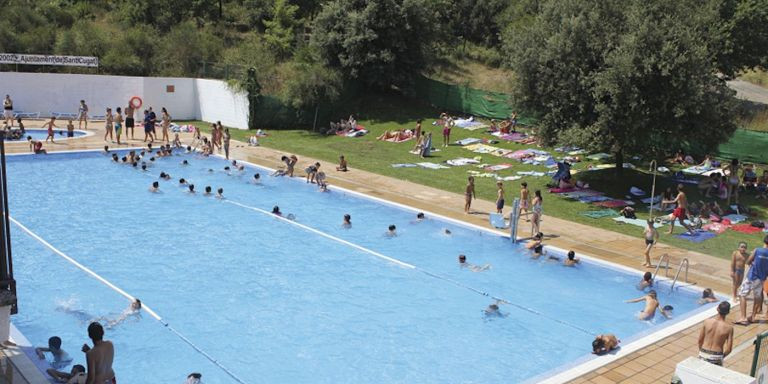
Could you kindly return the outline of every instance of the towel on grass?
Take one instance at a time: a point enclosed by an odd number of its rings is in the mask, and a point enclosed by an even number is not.
[[[479,161],[475,159],[463,158],[459,158],[455,159],[447,160],[446,163],[453,166],[460,166],[472,164],[477,164],[480,162]]]
[[[697,231],[692,235],[687,232],[675,236],[676,238],[690,241],[694,243],[698,243],[715,237],[717,235],[712,232],[701,231]]]
[[[497,137],[500,139],[508,141],[513,141],[520,140],[526,138],[526,134],[517,132],[515,133],[509,133],[505,134],[498,131],[490,134]]]
[[[635,225],[643,228],[647,227],[647,221],[642,219],[631,219],[621,216],[612,219],[616,221],[623,223]],[[654,228],[659,228],[663,227],[663,224],[659,223],[654,223]]]
[[[595,219],[600,219],[598,218],[617,216],[618,214],[617,212],[611,209],[603,209],[605,210],[592,211],[588,211],[580,212],[581,215]]]
[[[683,173],[698,175],[699,175],[712,169],[710,168],[712,167],[698,166],[692,166],[682,170]]]
[[[482,142],[482,139],[476,138],[464,138],[466,139],[459,140],[455,142],[457,144],[463,146],[480,143]]]
[[[730,226],[722,223],[713,222],[713,223],[706,224],[702,226],[702,229],[705,230],[719,234],[720,234],[726,231]]]
[[[488,171],[497,171],[506,169],[512,167],[512,165],[510,164],[500,164],[496,165],[493,165],[484,167],[485,170]]]
[[[750,224],[738,224],[732,226],[731,229],[738,232],[749,234],[759,233],[763,230],[762,228],[754,227]]]
[[[606,200],[608,201],[604,201],[596,202],[595,205],[608,208],[614,208],[623,207],[629,205],[633,205],[634,203],[630,201],[618,200]]]
[[[416,164],[406,163],[399,163],[397,164],[392,164],[390,165],[394,168],[404,168],[417,167],[417,165]]]
[[[613,157],[612,156],[606,153],[595,153],[597,154],[593,154],[586,156],[587,159],[594,160],[600,160],[605,159]]]
[[[729,219],[732,224],[736,224],[746,220],[748,216],[736,214],[730,214],[725,216],[721,219]]]
[[[427,162],[421,162],[415,164],[423,168],[430,169],[446,169],[450,167],[448,167],[440,164]]]
[[[596,196],[604,194],[601,192],[596,191],[592,190],[582,190],[580,191],[572,192],[568,192],[561,194],[561,196],[572,199],[577,199],[586,196]]]
[[[551,193],[559,194],[560,193],[573,192],[577,191],[577,189],[573,187],[569,187],[571,188],[550,188],[549,191]]]
[[[597,202],[601,202],[613,200],[613,199],[607,196],[601,195],[589,195],[587,196],[582,196],[578,198],[579,201],[585,203]]]
[[[655,204],[661,201],[662,200],[662,196],[660,195],[657,196],[652,198],[650,197],[642,199],[641,200],[642,203],[645,204],[649,204],[652,202]]]
[[[514,176],[498,177],[497,175],[496,179],[499,181],[513,181],[518,180],[522,178],[521,176]]]
[[[529,176],[533,176],[538,177],[545,176],[545,173],[543,172],[529,171],[518,171],[517,174],[520,175]]]

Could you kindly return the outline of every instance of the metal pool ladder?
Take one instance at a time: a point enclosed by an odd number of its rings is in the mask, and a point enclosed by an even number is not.
[[[688,278],[689,260],[686,258],[684,258],[679,266],[670,288],[671,293],[677,281],[682,270],[683,266],[685,266],[685,282],[688,283]],[[669,266],[669,262],[670,256],[665,253],[660,256],[657,266],[652,277],[652,280],[656,281],[656,277],[661,266],[665,261],[665,277],[668,277]]]

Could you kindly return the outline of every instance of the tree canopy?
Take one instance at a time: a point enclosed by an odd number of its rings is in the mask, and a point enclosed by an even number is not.
[[[540,135],[548,144],[561,143],[575,144],[591,150],[614,152],[619,170],[626,155],[648,155],[668,153],[687,143],[694,143],[704,150],[713,150],[735,130],[735,104],[733,93],[717,75],[718,68],[717,53],[714,49],[720,37],[706,32],[707,26],[716,25],[719,16],[716,10],[695,1],[663,2],[650,2],[635,0],[608,0],[595,3],[587,0],[546,1],[531,25],[522,29],[510,43],[509,49],[516,52],[511,62],[516,74],[516,99],[523,107],[540,114]],[[685,17],[692,13],[697,17]]]

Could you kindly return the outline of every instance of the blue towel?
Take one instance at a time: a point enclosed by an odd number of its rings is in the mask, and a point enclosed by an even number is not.
[[[584,196],[579,198],[578,200],[585,203],[596,202],[612,200],[612,198],[605,196],[599,195],[595,195],[597,196]]]
[[[716,236],[716,234],[712,232],[704,231],[698,231],[691,235],[687,232],[676,236],[677,238],[690,241],[696,243],[702,242],[706,240],[710,239]]]

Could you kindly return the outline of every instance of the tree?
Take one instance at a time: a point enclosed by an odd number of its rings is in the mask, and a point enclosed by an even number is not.
[[[720,20],[713,29],[712,33],[718,37],[713,47],[717,55],[718,69],[726,75],[733,76],[739,72],[756,67],[768,70],[768,0],[715,0]]]
[[[278,57],[285,58],[289,56],[292,51],[295,44],[295,28],[298,23],[295,16],[299,6],[288,4],[286,0],[276,0],[274,4],[272,19],[264,21],[265,29],[264,39],[267,43],[276,53]]]
[[[346,78],[361,81],[367,86],[380,89],[388,89],[392,87],[410,88],[412,76],[419,74],[426,66],[428,59],[427,52],[432,41],[434,22],[429,8],[423,0],[385,0],[375,1],[353,0],[334,0],[325,4],[315,20],[310,44],[320,53],[321,60],[330,67],[340,70]]]
[[[693,141],[709,152],[730,136],[734,130],[735,101],[732,93],[716,75],[717,69],[711,42],[700,23],[706,20],[711,24],[716,17],[685,18],[687,14],[699,11],[694,2],[675,2],[631,0],[610,0],[595,2],[585,0],[550,1],[543,4],[541,11],[530,26],[522,29],[509,44],[508,51],[514,52],[512,64],[516,72],[515,99],[519,106],[541,115],[539,134],[546,144],[566,143],[597,151],[609,151],[615,155],[617,171],[621,172],[623,160],[627,155],[654,155],[668,153],[679,148],[684,143]]]

